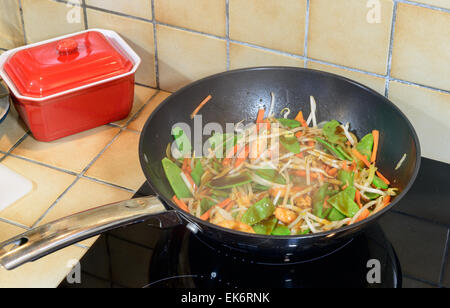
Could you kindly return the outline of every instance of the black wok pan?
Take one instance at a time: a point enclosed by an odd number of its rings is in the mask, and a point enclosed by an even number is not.
[[[389,100],[363,85],[345,78],[316,70],[282,67],[264,67],[225,72],[198,81],[178,91],[165,100],[149,118],[142,132],[139,151],[142,168],[150,185],[158,197],[137,199],[101,207],[65,218],[20,235],[0,245],[0,263],[8,270],[37,259],[61,248],[116,227],[157,217],[160,227],[166,227],[182,223],[204,240],[256,257],[279,257],[290,256],[299,257],[313,253],[325,253],[329,247],[335,247],[351,238],[369,224],[374,222],[398,203],[407,192],[415,180],[420,164],[420,148],[417,136],[411,124],[402,112]],[[276,95],[275,114],[287,107],[294,111],[310,112],[309,97],[314,96],[317,102],[317,121],[336,119],[341,122],[349,122],[359,138],[375,129],[381,132],[377,165],[384,175],[391,180],[392,186],[400,189],[400,193],[390,205],[375,215],[358,223],[328,232],[298,236],[271,236],[250,234],[222,228],[179,210],[171,200],[173,192],[165,176],[161,163],[168,143],[172,142],[171,129],[174,124],[182,122],[193,125],[190,115],[197,106],[209,93],[213,98],[201,111],[204,123],[217,122],[225,127],[225,123],[236,123],[245,119],[253,122],[261,105],[268,109],[271,100],[270,91]],[[400,169],[395,171],[396,164],[406,152],[407,157]],[[161,201],[171,209],[165,209]],[[204,141],[210,136],[204,136]]]

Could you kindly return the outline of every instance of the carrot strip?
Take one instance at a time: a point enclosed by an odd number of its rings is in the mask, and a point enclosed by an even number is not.
[[[363,207],[362,203],[361,202],[361,195],[359,190],[356,190],[355,198],[356,202],[361,210],[362,206]]]
[[[286,190],[286,188],[282,187],[274,187],[269,190],[270,195],[271,195],[274,197],[276,197],[279,192],[281,192],[281,196],[285,196]],[[296,193],[301,191],[305,189],[305,187],[299,186],[295,186],[291,187],[290,191]]]
[[[342,190],[345,190],[348,186],[348,184],[345,184],[342,188]]]
[[[256,122],[257,126],[256,129],[257,127],[257,132],[259,132],[262,122],[263,123],[265,111],[264,109],[259,109],[258,112]]]
[[[307,127],[307,124],[305,120],[304,119],[302,111],[299,111],[296,117],[295,116],[295,120],[301,123],[303,127]]]
[[[299,158],[303,158],[303,153],[301,151],[301,153],[294,155]]]
[[[377,154],[379,141],[379,131],[377,130],[373,130],[372,133],[374,140],[374,144],[372,153],[370,161],[372,163],[376,161]]]
[[[354,222],[355,223],[356,223],[365,219],[370,215],[370,211],[366,209],[365,209]]]
[[[235,167],[239,167],[248,157],[249,155],[250,149],[248,145],[246,145],[244,151],[244,155],[243,157],[239,157],[237,158],[235,163]]]
[[[298,138],[299,138],[304,134],[300,131],[297,131],[299,132],[295,133],[295,137]]]
[[[210,95],[208,95],[198,106],[193,112],[190,117],[191,117],[192,120],[198,112],[202,109],[205,104],[211,100],[212,96]]]
[[[385,177],[378,171],[376,171],[377,176],[385,183],[388,185],[390,185],[390,181]]]
[[[172,199],[177,206],[181,209],[184,210],[184,211],[189,213],[189,211],[188,207],[183,201],[178,199],[175,194]]]
[[[234,202],[229,202],[229,203],[225,208],[225,209],[228,213],[232,208],[234,204]]]
[[[231,160],[233,157],[239,150],[240,145],[238,144],[236,144],[227,154],[225,158],[223,159],[222,164],[224,166],[228,166],[230,164]]]
[[[213,206],[200,217],[201,219],[206,221],[207,220],[209,219],[212,209],[216,207],[220,207],[223,208],[227,206],[232,200],[229,198],[228,198],[223,201]]]
[[[368,167],[370,167],[370,164],[366,157],[360,153],[359,152],[356,148],[352,149],[352,153]]]
[[[297,170],[292,173],[298,176],[305,177],[306,175],[306,171],[304,170]],[[320,176],[319,175],[318,173],[310,172],[310,176],[312,179],[316,179]]]

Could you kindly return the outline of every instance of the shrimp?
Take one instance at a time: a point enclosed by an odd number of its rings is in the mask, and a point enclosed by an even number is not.
[[[274,213],[276,218],[285,224],[288,225],[295,221],[297,219],[298,215],[298,214],[291,210],[284,208],[278,207],[275,211]]]

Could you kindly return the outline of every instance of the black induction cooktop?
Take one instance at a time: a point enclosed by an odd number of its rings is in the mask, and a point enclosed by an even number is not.
[[[81,260],[81,283],[70,283],[65,280],[61,283],[60,288],[90,287],[111,288],[232,288],[329,287],[393,288],[402,287],[450,287],[450,268],[448,253],[450,218],[449,190],[450,176],[450,165],[422,158],[422,166],[417,179],[411,190],[397,207],[388,213],[377,223],[372,225],[355,238],[323,256],[295,262],[284,261],[268,263],[252,260],[211,245],[181,226],[166,230],[160,230],[151,226],[146,222],[110,231],[102,235]],[[153,194],[148,185],[143,185],[135,197]]]

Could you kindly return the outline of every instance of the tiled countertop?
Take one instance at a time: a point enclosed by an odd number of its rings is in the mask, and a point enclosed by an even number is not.
[[[131,114],[127,119],[49,143],[38,142],[29,134],[13,108],[5,121],[0,126],[0,162],[33,182],[32,192],[4,210],[0,212],[0,242],[22,233],[29,229],[71,214],[101,205],[131,198],[145,180],[138,160],[138,145],[140,133],[147,118],[153,111],[170,93],[140,86],[136,86],[134,105]],[[74,259],[79,260],[96,239],[91,239],[69,247],[42,259],[8,272],[0,267],[0,287],[56,287],[71,269],[70,261]]]

